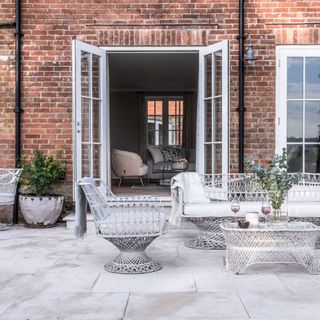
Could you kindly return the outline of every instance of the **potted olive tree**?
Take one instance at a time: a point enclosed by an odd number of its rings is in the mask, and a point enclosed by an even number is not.
[[[20,182],[26,191],[31,193],[19,195],[20,208],[27,225],[35,227],[50,227],[55,225],[61,213],[63,207],[64,197],[60,195],[51,194],[53,184],[64,179],[65,177],[65,163],[56,157],[46,155],[39,151],[35,151],[31,160],[23,160],[23,173]]]

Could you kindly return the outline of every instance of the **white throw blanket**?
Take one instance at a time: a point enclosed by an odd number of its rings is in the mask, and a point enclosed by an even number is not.
[[[210,200],[207,195],[203,187],[199,174],[195,172],[184,172],[174,176],[171,180],[171,186],[172,206],[171,215],[169,219],[169,222],[174,225],[179,226],[181,223],[183,211],[183,203],[210,203]]]
[[[87,229],[87,223],[86,219],[87,209],[87,202],[86,197],[81,187],[77,184],[76,183],[75,204],[75,236],[78,238],[82,238],[85,236]]]

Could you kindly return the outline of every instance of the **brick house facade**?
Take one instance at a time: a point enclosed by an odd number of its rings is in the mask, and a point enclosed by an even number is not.
[[[67,162],[67,170],[66,193],[71,195],[72,173],[72,63],[71,41],[76,39],[98,46],[204,46],[224,40],[230,40],[230,170],[237,172],[238,160],[238,43],[237,39],[239,14],[238,1],[204,0],[198,1],[180,0],[170,1],[146,0],[66,1],[54,0],[46,1],[24,0],[22,4],[22,31],[24,35],[22,42],[22,105],[24,112],[22,116],[22,154],[27,155],[35,148],[53,153],[62,151]],[[245,157],[266,161],[275,151],[275,138],[276,46],[281,45],[320,45],[320,1],[264,0],[246,0],[245,32],[254,45],[258,59],[253,65],[246,64],[245,89]],[[14,167],[14,84],[14,54],[15,44],[14,31],[10,29],[0,29],[0,56],[9,57],[0,62],[0,167]],[[3,0],[0,6],[0,23],[14,21],[14,0]]]

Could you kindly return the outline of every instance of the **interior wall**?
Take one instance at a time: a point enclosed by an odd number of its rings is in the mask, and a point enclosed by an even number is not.
[[[139,97],[138,93],[134,92],[123,92],[111,92],[110,95],[110,126],[111,148],[120,149],[134,152],[139,153],[140,140],[139,115]]]

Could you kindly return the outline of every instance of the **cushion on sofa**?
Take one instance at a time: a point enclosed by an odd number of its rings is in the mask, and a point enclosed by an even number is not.
[[[162,162],[164,162],[164,157],[159,147],[149,147],[147,148],[151,155],[153,160],[153,163],[156,164]]]
[[[161,151],[163,155],[165,161],[173,161],[185,158],[184,150],[180,147],[174,146],[169,146],[165,147],[161,147]]]

